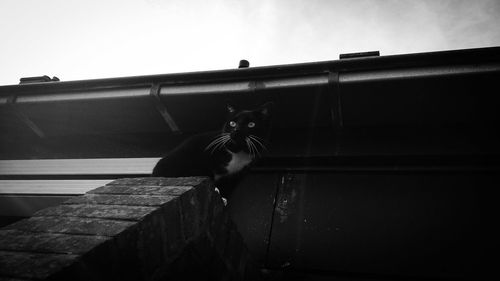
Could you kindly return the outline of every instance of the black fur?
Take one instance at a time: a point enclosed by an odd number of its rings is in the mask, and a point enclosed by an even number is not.
[[[270,128],[270,115],[271,103],[267,103],[254,110],[236,110],[233,106],[228,106],[228,117],[221,131],[212,132],[196,135],[186,140],[160,160],[153,169],[152,176],[161,177],[206,176],[213,178],[223,197],[229,197],[235,185],[239,180],[244,171],[264,152]],[[232,155],[238,155],[240,159],[249,160],[237,163],[247,163],[247,165],[232,165],[233,169],[228,168],[228,163],[236,156]]]

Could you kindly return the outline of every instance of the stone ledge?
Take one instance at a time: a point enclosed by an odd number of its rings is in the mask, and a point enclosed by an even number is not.
[[[120,179],[91,191],[83,196],[73,198],[58,206],[41,210],[32,217],[0,229],[0,280],[162,280],[166,278],[183,279],[187,276],[199,275],[197,279],[208,280],[215,278],[243,280],[248,259],[248,253],[241,237],[230,220],[210,179],[199,177],[183,178],[144,178]],[[200,268],[198,275],[192,268]]]
[[[128,221],[122,221],[86,218],[64,217],[34,217],[25,219],[5,227],[2,229],[11,229],[29,232],[37,232],[56,233],[89,235],[114,236],[120,233],[126,229],[134,225],[134,222]]]
[[[2,241],[1,249],[6,251],[46,253],[67,254],[84,254],[102,243],[109,241],[111,238],[106,236],[90,235],[61,234],[53,233],[33,233],[16,230],[0,230],[0,241]]]

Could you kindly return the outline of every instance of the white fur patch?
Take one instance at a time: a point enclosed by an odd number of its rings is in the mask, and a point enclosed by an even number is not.
[[[232,174],[236,173],[240,171],[245,167],[252,162],[253,159],[248,153],[242,152],[235,153],[228,151],[231,155],[231,159],[225,168],[227,170],[227,174]]]

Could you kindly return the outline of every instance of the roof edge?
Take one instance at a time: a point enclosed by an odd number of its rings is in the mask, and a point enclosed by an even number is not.
[[[85,89],[101,89],[121,87],[130,87],[160,83],[165,84],[197,83],[201,82],[246,79],[251,79],[262,77],[298,76],[331,71],[350,71],[407,67],[450,64],[487,62],[500,61],[500,46],[493,47],[440,51],[382,56],[376,57],[365,57],[313,62],[244,68],[163,74],[95,79],[66,81],[9,85],[0,86],[0,96],[40,91],[61,91]]]

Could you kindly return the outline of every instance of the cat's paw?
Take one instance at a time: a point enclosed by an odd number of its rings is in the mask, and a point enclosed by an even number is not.
[[[221,196],[221,198],[223,202],[224,206],[227,206],[227,199]],[[217,192],[220,196],[220,191],[216,186],[214,190],[216,191],[214,192]]]

